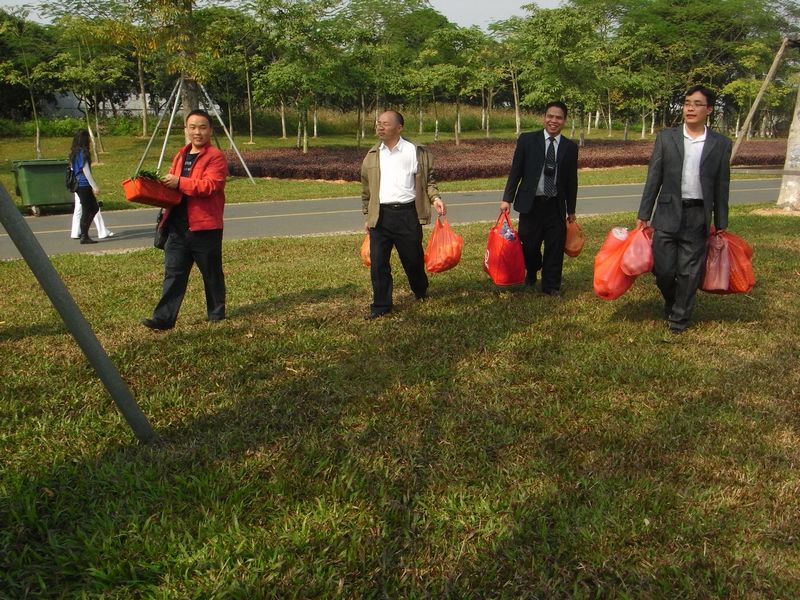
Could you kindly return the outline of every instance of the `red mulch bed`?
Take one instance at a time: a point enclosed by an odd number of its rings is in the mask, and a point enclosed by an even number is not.
[[[245,160],[253,176],[292,179],[306,179],[360,181],[360,165],[369,147],[360,148],[310,148],[305,156],[300,150],[287,148],[242,152]],[[457,146],[451,141],[428,144],[434,158],[436,176],[439,181],[448,181],[505,176],[508,172],[515,147],[515,140],[478,140],[470,139]],[[579,168],[602,168],[632,165],[647,165],[654,145],[652,141],[618,141],[588,140],[579,153]],[[786,140],[743,142],[734,164],[753,166],[783,166],[786,150]],[[235,154],[228,152],[231,174],[239,176],[246,175]]]

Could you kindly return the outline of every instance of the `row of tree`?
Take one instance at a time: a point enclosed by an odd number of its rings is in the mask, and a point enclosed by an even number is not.
[[[133,94],[151,100],[150,112],[161,110],[178,76],[185,80],[184,110],[198,105],[197,82],[202,83],[227,116],[249,114],[255,107],[280,109],[286,137],[286,107],[297,109],[299,133],[304,142],[319,105],[359,113],[358,137],[365,135],[372,112],[391,106],[418,113],[419,127],[427,117],[437,126],[441,101],[456,106],[455,134],[458,141],[462,104],[481,105],[486,136],[491,132],[491,110],[499,104],[515,107],[518,122],[522,107],[538,109],[551,99],[565,99],[582,128],[637,123],[644,129],[671,122],[680,114],[680,93],[689,85],[702,82],[722,92],[717,112],[738,132],[739,120],[748,110],[784,36],[799,28],[800,5],[789,0],[569,0],[553,10],[527,4],[525,16],[492,23],[488,31],[454,25],[423,0],[260,0],[204,6],[189,0],[62,0],[41,5],[49,24],[36,23],[24,8],[0,13],[0,117],[36,119],[39,105],[57,93],[73,92],[95,116],[101,108],[114,112]],[[758,125],[761,135],[770,135],[790,114],[800,66],[797,55],[787,57],[763,100]],[[143,134],[148,128],[146,109],[142,115]]]

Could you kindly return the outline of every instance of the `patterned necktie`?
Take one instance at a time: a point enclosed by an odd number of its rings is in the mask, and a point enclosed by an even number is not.
[[[545,172],[543,185],[545,197],[555,197],[557,194],[557,190],[555,178],[556,159],[555,156],[555,138],[551,136],[549,138],[549,145],[547,149],[545,161]]]

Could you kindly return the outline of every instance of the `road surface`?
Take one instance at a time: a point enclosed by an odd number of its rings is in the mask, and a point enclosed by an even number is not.
[[[230,204],[225,207],[225,240],[337,233],[363,231],[363,221],[360,198],[347,198]],[[25,218],[48,255],[82,252],[114,252],[151,247],[158,208],[104,212],[108,226],[116,235],[92,245],[80,245],[78,241],[70,239],[71,213]],[[622,185],[588,186],[580,188],[577,206],[578,215],[637,211],[643,184]],[[499,213],[500,191],[444,193],[448,209],[448,218],[451,224],[495,221]],[[731,204],[776,203],[782,179],[777,179],[737,180],[731,182]],[[6,232],[0,229],[0,261],[21,257]],[[94,235],[94,227],[89,231]]]

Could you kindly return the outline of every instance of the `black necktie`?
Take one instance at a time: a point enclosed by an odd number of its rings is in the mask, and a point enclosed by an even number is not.
[[[555,177],[556,160],[555,155],[555,138],[551,136],[549,138],[549,145],[547,149],[545,161],[545,170],[543,186],[545,196],[554,197],[557,195],[557,191]]]

